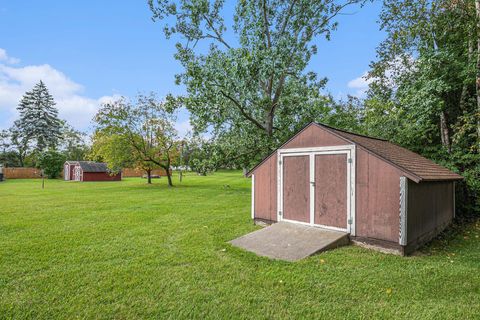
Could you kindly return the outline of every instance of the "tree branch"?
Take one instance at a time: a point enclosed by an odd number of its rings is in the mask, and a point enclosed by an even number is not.
[[[206,38],[207,37],[215,39],[220,42],[226,47],[229,49],[231,49],[231,47],[223,38],[221,34],[214,26],[212,21],[204,14],[201,16],[203,16],[211,30],[215,33],[216,36],[211,35],[207,34]]]
[[[229,95],[222,90],[220,90],[220,92],[223,96],[231,101],[239,110],[245,118],[246,118],[262,130],[265,130],[265,127],[259,122],[244,110],[244,109],[239,102]]]
[[[297,1],[295,0],[293,0],[291,3],[286,16],[283,24],[280,30],[280,34],[283,34],[285,31],[289,21],[292,15],[293,11],[293,9]]]
[[[263,13],[264,25],[264,29],[265,35],[267,39],[267,48],[271,48],[272,43],[271,42],[271,37],[269,28],[269,24],[267,14],[267,9],[266,0],[263,0]]]
[[[270,114],[273,114],[278,104],[281,94],[283,91],[284,85],[286,78],[286,71],[281,77],[277,89],[276,89],[274,97],[272,101],[272,105],[270,109]]]
[[[359,0],[350,0],[337,7],[337,9],[329,16],[320,24],[315,28],[312,30],[312,34],[316,32],[321,28],[322,28],[329,23],[331,19],[335,18],[344,8],[352,4],[360,2]]]

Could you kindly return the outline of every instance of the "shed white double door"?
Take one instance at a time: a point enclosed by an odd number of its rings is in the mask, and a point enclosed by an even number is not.
[[[81,181],[82,171],[81,172],[81,168],[78,164],[77,166],[75,166],[73,171],[74,175],[74,179],[72,180],[77,181]]]
[[[353,146],[342,146],[331,149],[320,148],[300,149],[284,149],[279,151],[279,205],[278,220],[307,224],[353,233],[354,229],[354,184],[354,162],[352,158],[354,151]]]

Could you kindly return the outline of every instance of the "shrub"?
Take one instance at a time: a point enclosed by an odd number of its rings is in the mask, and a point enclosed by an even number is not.
[[[38,167],[43,170],[45,175],[49,178],[58,178],[62,170],[65,159],[64,155],[54,150],[49,150],[44,152],[39,156],[38,163]]]

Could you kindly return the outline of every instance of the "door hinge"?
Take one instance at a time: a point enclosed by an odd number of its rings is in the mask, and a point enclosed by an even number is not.
[[[352,158],[348,158],[348,163],[352,163],[352,161],[353,163]]]
[[[282,163],[282,161],[280,159],[278,163],[279,163],[280,166]]]
[[[350,226],[353,222],[353,221],[350,217],[347,221]]]
[[[279,211],[278,214],[280,216],[282,216],[282,211]]]

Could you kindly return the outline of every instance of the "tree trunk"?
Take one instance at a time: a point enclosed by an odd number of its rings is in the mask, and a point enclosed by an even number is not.
[[[475,2],[476,12],[477,30],[476,34],[477,40],[477,60],[476,85],[477,105],[477,133],[479,141],[479,145],[480,143],[480,0],[476,0]]]
[[[463,83],[462,88],[459,105],[461,113],[462,112],[466,112],[467,108],[467,104],[469,96],[469,86],[464,80],[464,85]],[[472,61],[473,57],[473,46],[472,39],[468,39],[468,50],[467,63],[469,66]]]
[[[147,183],[149,184],[153,183],[151,181],[151,170],[149,169],[150,170],[146,170],[147,174]]]
[[[273,114],[269,111],[271,110],[267,110],[266,112],[265,119],[265,130],[268,136],[272,136],[273,132]]]
[[[451,152],[451,146],[449,132],[447,119],[445,111],[441,111],[440,116],[440,127],[441,139],[442,145],[446,148],[449,153]]]
[[[168,182],[169,187],[172,187],[173,185],[171,176],[170,167],[170,158],[168,157],[166,165],[166,167],[164,168],[166,171]]]
[[[168,183],[169,187],[172,187],[173,185],[171,175],[168,169],[167,170],[167,175]]]

